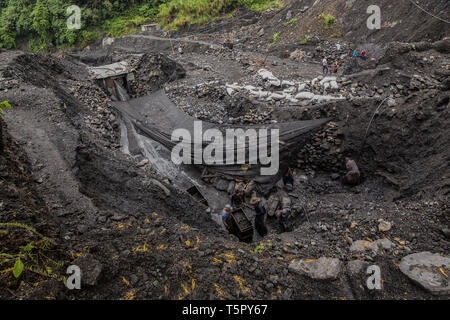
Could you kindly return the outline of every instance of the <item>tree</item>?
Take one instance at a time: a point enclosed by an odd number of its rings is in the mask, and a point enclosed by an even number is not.
[[[32,27],[34,31],[38,34],[40,42],[33,43],[38,47],[37,50],[44,50],[48,49],[51,43],[53,38],[51,30],[51,18],[50,13],[48,9],[48,4],[46,0],[37,0],[31,15],[33,20]]]

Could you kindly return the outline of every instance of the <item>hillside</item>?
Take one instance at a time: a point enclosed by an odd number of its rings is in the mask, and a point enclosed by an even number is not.
[[[368,0],[267,1],[263,0],[163,1],[74,1],[83,8],[85,27],[75,32],[60,28],[67,4],[61,0],[0,0],[0,84],[0,102],[9,102],[0,119],[0,299],[99,300],[108,299],[241,300],[387,300],[448,300],[450,265],[450,166],[450,54],[448,1],[419,1],[428,14],[409,1],[380,1],[382,29],[373,31],[366,27]],[[175,129],[190,133],[198,122],[221,133],[229,129],[280,129],[281,137],[270,141],[282,150],[277,173],[268,177],[254,172],[259,164],[176,163],[173,159]],[[243,216],[250,228],[230,234],[222,222],[222,211],[234,190],[245,186]],[[78,265],[83,271],[81,290],[69,290],[65,284],[67,266]],[[261,199],[269,212],[263,219],[268,234],[258,233],[256,211],[250,200]],[[346,158],[354,159],[361,175],[356,185],[345,184]],[[367,286],[367,267],[380,267],[382,288],[376,291]],[[323,74],[322,58],[340,66],[335,74]],[[293,188],[286,187],[281,176],[291,168]],[[275,210],[291,209],[284,222],[276,218]],[[366,57],[351,57],[354,49],[367,51]],[[159,23],[141,32],[141,24]],[[250,140],[240,148],[250,154]]]

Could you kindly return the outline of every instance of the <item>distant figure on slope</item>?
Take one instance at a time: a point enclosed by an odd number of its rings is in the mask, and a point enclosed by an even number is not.
[[[323,74],[326,75],[327,75],[329,70],[328,67],[328,62],[326,57],[325,56],[322,62],[323,68]]]
[[[361,57],[362,59],[366,59],[367,58],[366,53],[365,49],[364,51],[363,49],[361,52]]]
[[[357,165],[355,161],[347,157],[345,160],[346,161],[346,165],[347,173],[344,178],[344,183],[351,185],[355,185],[359,184],[360,178],[360,172]]]
[[[330,73],[332,74],[336,74],[338,70],[338,62],[337,60],[331,65],[330,69]]]
[[[289,167],[288,169],[284,175],[283,178],[283,182],[287,190],[291,191],[293,190],[294,180],[291,169]]]
[[[183,47],[180,45],[178,48],[178,53],[181,55],[185,54],[184,53]]]

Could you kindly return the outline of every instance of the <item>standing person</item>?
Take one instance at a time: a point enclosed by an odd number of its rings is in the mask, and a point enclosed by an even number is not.
[[[251,204],[255,206],[255,213],[256,211],[255,220],[255,228],[258,233],[263,237],[267,234],[268,230],[265,224],[265,219],[267,212],[263,201],[259,198],[252,198],[250,202]]]
[[[334,64],[334,73],[337,74],[339,68],[339,64],[337,59]]]
[[[239,189],[237,189],[231,197],[231,201],[232,205],[236,208],[241,208],[245,203],[245,197],[243,192]]]
[[[356,48],[353,52],[353,57],[358,57],[358,52]]]
[[[347,173],[344,178],[344,182],[347,184],[351,185],[355,185],[359,184],[360,176],[360,172],[358,167],[355,161],[347,157],[346,156],[345,162],[346,160],[346,165]]]
[[[231,213],[232,209],[232,207],[231,206],[227,204],[222,211],[222,216],[221,214],[222,220],[222,221],[224,225],[228,230],[230,227],[228,223],[228,219]]]
[[[328,69],[328,62],[326,57],[325,56],[322,62],[323,68],[323,74],[326,75],[327,75],[329,70]]]
[[[366,57],[367,52],[364,50],[362,50],[361,53],[361,58],[363,59],[367,59],[367,55]]]
[[[284,208],[280,210],[278,210],[276,211],[276,215],[278,222],[280,226],[281,232],[286,232],[288,228],[287,227],[287,221],[289,217],[291,212],[291,208]]]
[[[285,186],[285,187],[288,191],[292,191],[293,190],[294,180],[292,173],[292,172],[291,168],[288,168],[288,169],[283,177],[283,182]]]
[[[178,53],[181,55],[183,55],[184,51],[183,52],[183,47],[180,45],[178,48]]]

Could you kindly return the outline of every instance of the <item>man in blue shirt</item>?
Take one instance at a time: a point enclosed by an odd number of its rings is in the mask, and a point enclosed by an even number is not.
[[[231,206],[227,204],[223,210],[222,213],[222,222],[228,230],[229,226],[227,222],[227,221],[232,210],[232,208]]]

